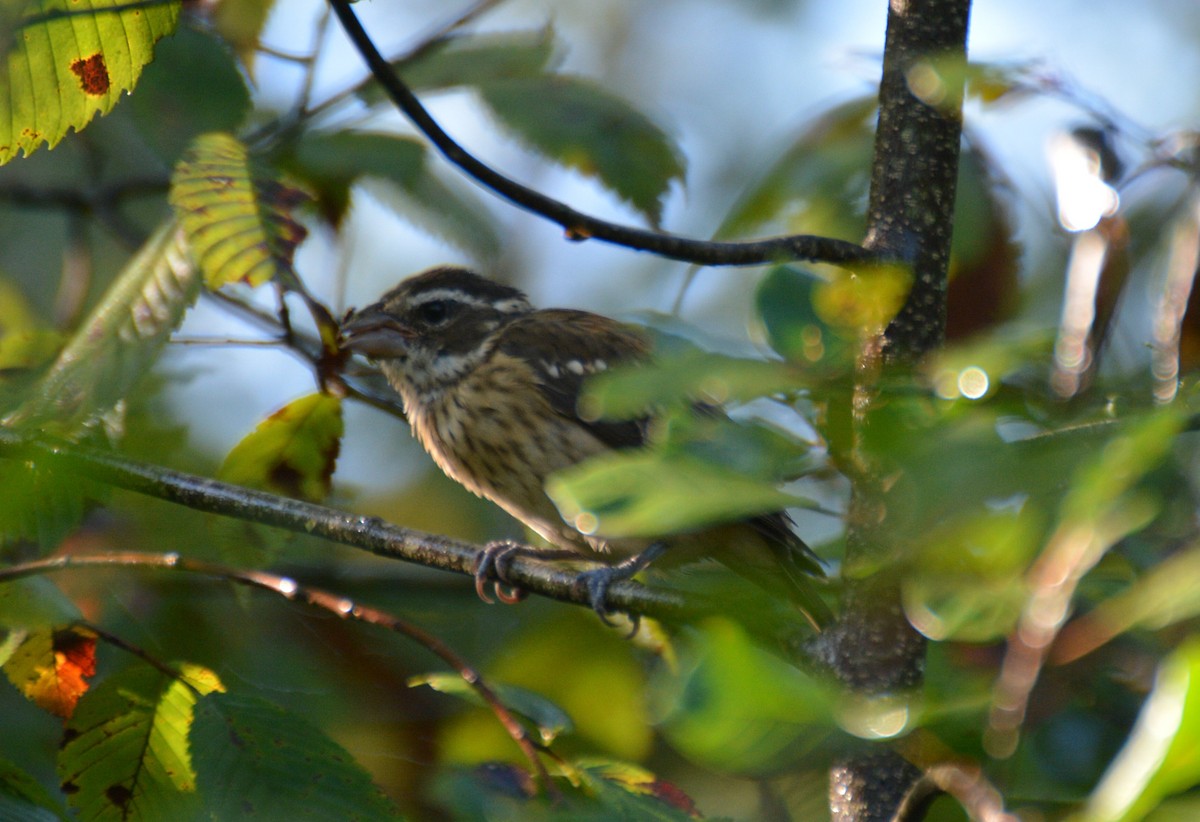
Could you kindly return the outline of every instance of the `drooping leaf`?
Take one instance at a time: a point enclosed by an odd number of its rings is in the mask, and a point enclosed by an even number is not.
[[[500,121],[527,145],[555,161],[596,179],[657,225],[661,216],[662,200],[673,180],[682,180],[685,170],[683,158],[672,140],[660,128],[632,106],[589,81],[576,77],[547,75],[494,81],[478,86],[482,98]]]
[[[178,226],[172,220],[159,229],[128,264],[31,393],[28,400],[4,420],[13,426],[53,422],[58,429],[67,433],[105,413],[127,395],[157,357],[162,348],[199,292],[199,276]]]
[[[250,155],[244,144],[228,133],[215,132],[196,137],[174,170],[170,198],[210,290],[240,280],[254,286],[280,276],[290,279],[295,248],[305,238],[305,229],[293,219],[290,211],[307,197],[299,190],[285,184]]]
[[[153,59],[154,43],[175,30],[181,5],[180,0],[154,0],[150,2],[130,2],[126,0],[34,0],[0,4],[0,165],[12,159],[21,151],[28,155],[43,144],[53,147],[72,129],[81,130],[98,113],[108,113],[125,93],[132,90],[145,66]]]
[[[398,811],[346,751],[301,717],[269,703],[244,695],[210,693],[196,705],[196,720],[191,732],[192,757],[206,812],[212,819],[273,820],[345,820],[356,822],[399,819]]]
[[[481,259],[491,259],[498,253],[500,242],[495,227],[482,207],[454,185],[442,180],[428,161],[428,152],[423,144],[411,138],[389,134],[340,131],[305,135],[285,161],[289,168],[314,189],[319,207],[326,218],[335,224],[340,223],[349,205],[351,186],[365,180],[370,191],[408,220]]]
[[[153,819],[192,819],[199,805],[188,740],[197,696],[223,687],[213,672],[190,664],[181,668],[182,678],[175,678],[146,665],[130,668],[108,677],[82,699],[67,725],[57,764],[65,793],[82,818],[100,820]]]
[[[221,480],[309,501],[321,501],[326,497],[338,455],[343,428],[340,399],[327,394],[314,393],[290,402],[267,417],[229,453],[217,474]]]
[[[500,80],[540,76],[549,67],[554,51],[554,32],[548,26],[537,30],[497,33],[453,35],[444,39],[408,58],[397,61],[393,65],[409,87],[418,90],[439,90],[458,86],[481,85]],[[364,90],[365,99],[374,103],[382,95],[377,86],[373,85]]]
[[[38,781],[9,761],[0,759],[0,822],[66,822],[70,818],[62,806]]]
[[[570,733],[573,729],[573,723],[565,711],[547,698],[531,690],[501,683],[489,682],[489,686],[505,707],[520,714],[534,723],[543,742],[547,744],[563,733]],[[411,687],[425,685],[439,692],[457,696],[477,705],[485,704],[477,692],[460,675],[447,673],[433,673],[408,678],[407,684]]]
[[[85,628],[77,626],[58,630],[43,628],[30,632],[3,667],[5,674],[17,689],[41,708],[57,716],[67,719],[71,717],[81,696],[87,692],[89,685],[87,680],[95,674],[95,633]]]
[[[806,502],[775,487],[774,483],[750,477],[687,454],[634,451],[600,456],[551,476],[545,487],[564,518],[585,533],[612,537],[637,536],[660,536],[774,511]]]
[[[158,47],[155,61],[147,70],[129,105],[141,136],[167,164],[174,164],[193,138],[206,132],[231,131],[243,122],[250,106],[250,96],[246,83],[226,45],[211,34],[186,27]],[[238,2],[226,5],[243,6],[249,2]]]
[[[1164,660],[1160,665],[1153,690],[1143,706],[1138,721],[1120,754],[1111,764],[1103,779],[1089,799],[1081,819],[1087,822],[1122,822],[1141,819],[1166,797],[1200,785],[1200,643],[1193,637]]]

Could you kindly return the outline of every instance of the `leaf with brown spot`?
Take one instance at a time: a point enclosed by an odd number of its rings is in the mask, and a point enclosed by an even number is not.
[[[133,3],[123,0],[32,0],[0,4],[0,133],[0,165],[23,153],[28,155],[45,143],[52,148],[72,130],[82,130],[97,113],[107,114],[126,93],[133,90],[145,66],[152,61],[155,42],[176,30],[181,4],[179,0]]]
[[[89,689],[88,679],[95,674],[95,633],[83,627],[55,630],[45,628],[30,632],[3,667],[7,677],[26,697],[45,710],[64,719],[71,717],[80,698]]]

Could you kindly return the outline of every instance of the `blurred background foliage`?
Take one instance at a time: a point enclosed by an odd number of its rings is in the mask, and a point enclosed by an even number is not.
[[[534,599],[512,609],[482,605],[465,580],[106,488],[18,460],[0,460],[0,550],[6,562],[133,548],[267,568],[399,615],[431,632],[472,662],[552,748],[574,788],[562,805],[531,798],[527,763],[498,722],[425,650],[400,638],[222,581],[130,569],[93,569],[0,586],[1,659],[11,685],[0,683],[0,818],[60,818],[69,801],[87,812],[122,798],[59,790],[81,763],[63,748],[63,718],[35,706],[39,660],[88,644],[61,631],[79,617],[153,659],[188,665],[200,695],[191,746],[200,791],[225,779],[216,728],[237,727],[252,741],[287,727],[287,745],[320,751],[318,770],[342,787],[330,801],[368,818],[612,818],[616,815],[823,819],[828,761],[853,738],[900,739],[913,762],[979,768],[1022,819],[1193,819],[1198,805],[1197,511],[1196,381],[1200,326],[1192,284],[1200,253],[1197,139],[1200,13],[1190,2],[989,3],[975,3],[946,346],[910,384],[884,386],[886,402],[865,433],[869,447],[895,474],[885,501],[907,551],[896,559],[909,620],[932,641],[924,692],[864,708],[805,674],[739,622],[722,618],[628,642],[584,611]],[[335,315],[431,263],[463,262],[527,289],[538,304],[573,305],[620,315],[653,328],[663,356],[653,370],[615,374],[589,386],[588,413],[628,417],[649,406],[666,409],[651,453],[560,478],[555,498],[626,533],[787,505],[834,577],[878,570],[840,567],[854,361],[860,337],[895,311],[908,286],[904,273],[791,265],[707,271],[591,243],[575,243],[463,182],[389,107],[316,1],[224,0],[185,5],[178,30],[158,42],[130,97],[60,142],[0,167],[0,417],[10,429],[56,433],[150,462],[339,506],[473,542],[525,536],[515,522],[441,477],[393,414],[314,392],[319,333],[294,290],[298,281]],[[707,0],[485,3],[462,19],[433,2],[358,4],[370,32],[456,137],[511,175],[601,216],[725,239],[789,232],[862,237],[885,4]],[[200,254],[196,215],[227,202],[228,192],[185,191],[188,167],[217,162],[240,198],[260,256],[183,265],[170,219],[177,212]],[[82,716],[137,716],[138,701],[194,710],[137,657],[101,642]],[[732,420],[699,419],[685,410],[693,399],[732,404]],[[295,333],[282,343],[278,296],[251,271],[284,286]],[[655,580],[685,588],[727,583],[702,569]],[[752,612],[762,595],[730,583],[721,593]],[[941,799],[930,818],[964,819],[957,802]],[[300,798],[287,812],[304,819],[327,811]],[[10,68],[37,60],[5,41]],[[259,776],[275,795],[290,789],[279,773]],[[353,387],[371,395],[371,375],[350,372]]]

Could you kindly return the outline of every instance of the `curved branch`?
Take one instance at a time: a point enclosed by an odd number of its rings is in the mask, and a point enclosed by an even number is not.
[[[73,569],[106,566],[170,569],[199,574],[273,592],[291,600],[324,610],[339,617],[382,627],[410,638],[444,661],[472,688],[489,708],[526,757],[549,793],[556,794],[557,790],[524,726],[517,720],[475,668],[437,637],[414,624],[386,612],[321,589],[300,585],[290,578],[254,570],[237,569],[200,560],[186,559],[172,553],[115,552],[89,556],[61,555],[0,568],[0,583],[41,574]],[[87,625],[107,641],[130,651],[169,676],[179,679],[179,674],[134,646],[94,626]]]
[[[887,253],[866,248],[851,242],[813,235],[792,235],[740,242],[705,241],[617,224],[587,215],[503,175],[468,152],[446,133],[375,47],[347,0],[329,0],[343,28],[377,80],[394,103],[449,161],[489,190],[518,206],[560,225],[571,241],[595,239],[636,250],[651,252],[671,259],[707,266],[744,266],[800,260],[827,262],[842,265],[876,263],[883,261]]]
[[[250,489],[195,475],[133,461],[115,454],[60,442],[51,442],[0,429],[0,458],[20,459],[43,464],[49,469],[70,473],[202,511],[269,525],[296,532],[312,535],[387,557],[472,576],[481,546],[386,523],[377,517],[357,515],[323,506]],[[606,601],[610,609],[653,617],[668,622],[682,622],[726,611],[718,601],[689,593],[686,598],[679,593],[627,581],[611,585]],[[527,592],[590,608],[587,592],[575,584],[578,572],[544,561],[517,557],[506,571],[509,580]]]

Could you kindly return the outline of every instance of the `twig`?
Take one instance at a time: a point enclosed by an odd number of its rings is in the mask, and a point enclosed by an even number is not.
[[[449,161],[489,190],[516,205],[560,225],[570,241],[595,239],[681,261],[710,266],[747,266],[795,260],[823,261],[843,265],[877,263],[884,259],[884,254],[847,241],[811,235],[795,235],[740,242],[704,241],[612,223],[580,212],[495,170],[468,152],[446,133],[380,53],[363,28],[348,0],[330,0],[331,6],[347,34],[388,96]]]
[[[0,568],[0,583],[31,576],[73,569],[108,566],[169,569],[204,575],[273,592],[291,600],[322,609],[337,616],[375,625],[409,637],[451,666],[488,706],[529,761],[548,793],[558,792],[525,728],[512,714],[474,668],[442,641],[422,628],[381,610],[356,603],[352,600],[327,591],[298,584],[290,578],[253,570],[242,570],[203,561],[183,558],[176,554],[158,554],[135,552],[117,552],[90,556],[62,555]],[[88,626],[106,640],[133,653],[157,668],[175,677],[180,675],[139,649],[102,630]]]

